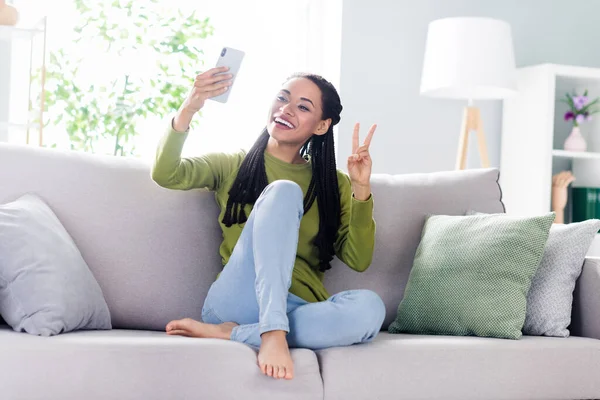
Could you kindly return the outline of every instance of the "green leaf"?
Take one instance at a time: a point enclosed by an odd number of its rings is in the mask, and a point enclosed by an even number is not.
[[[569,106],[571,111],[574,112],[576,111],[575,108],[573,100],[570,94],[568,92],[566,95],[567,99],[567,103]]]
[[[600,98],[596,98],[596,99],[589,103],[580,110],[579,113],[582,114],[586,112],[590,107],[596,104],[597,104],[600,99]]]
[[[135,130],[140,120],[154,116],[163,116],[180,106],[188,92],[190,73],[204,64],[202,47],[197,45],[199,39],[212,34],[214,28],[209,25],[209,18],[197,19],[195,11],[187,18],[177,11],[162,15],[158,7],[161,3],[156,0],[147,0],[142,6],[132,0],[105,2],[94,0],[73,0],[78,12],[74,25],[74,44],[70,43],[63,48],[50,52],[46,74],[48,91],[44,95],[49,120],[60,124],[71,140],[71,147],[87,151],[94,151],[106,140],[115,145],[117,154],[130,154],[136,151],[132,139],[140,133]],[[80,61],[66,54],[77,54],[79,49],[87,49],[91,43],[98,44],[113,54],[123,54],[129,50],[155,53],[158,58],[166,62],[147,65],[154,70],[152,79],[144,79],[122,76],[110,82],[108,86],[80,84],[77,69]],[[123,17],[129,13],[131,17],[120,22],[111,19],[112,8],[117,8]],[[42,76],[36,72],[33,78],[39,80]],[[161,41],[152,38],[161,37]],[[135,5],[135,13],[131,13]]]

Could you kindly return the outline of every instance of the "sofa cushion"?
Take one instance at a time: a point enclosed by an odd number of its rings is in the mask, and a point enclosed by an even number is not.
[[[412,266],[415,253],[419,243],[423,225],[427,214],[464,215],[467,210],[476,209],[483,212],[494,213],[504,212],[504,207],[501,201],[501,191],[498,183],[499,173],[498,169],[473,169],[469,170],[440,172],[423,174],[391,175],[378,174],[372,176],[371,182],[374,199],[374,218],[376,222],[376,240],[372,265],[363,273],[355,272],[336,259],[331,268],[325,275],[325,285],[331,294],[345,290],[356,289],[371,289],[382,297],[386,306],[386,316],[383,326],[385,330],[396,316],[397,308],[403,296],[406,283]]]
[[[0,328],[0,391],[3,399],[20,400],[46,400],[50,399],[73,400],[137,399],[152,400],[179,399],[274,399],[323,400],[322,384],[316,355],[310,350],[300,349],[291,351],[295,369],[295,378],[290,381],[273,379],[262,374],[257,364],[257,353],[245,344],[215,339],[198,339],[167,335],[160,332],[117,330],[107,331],[81,331],[46,338],[28,335]]]
[[[600,227],[600,220],[594,219],[566,224],[552,224],[541,262],[532,280],[530,289],[527,295],[527,309],[525,322],[522,330],[525,335],[540,335],[562,337],[568,337],[570,333],[568,328],[571,322],[573,295],[577,280],[580,276],[586,255],[593,240]],[[479,214],[475,211],[469,211],[467,215]]]
[[[0,204],[0,312],[3,317],[14,330],[36,335],[48,336],[80,329],[111,329],[111,322],[109,310],[100,288],[70,236],[53,212],[41,198],[32,194],[27,194],[10,203]]]
[[[381,332],[372,343],[317,351],[323,379],[325,400],[399,399],[576,399],[598,398],[600,394],[600,381],[597,374],[600,369],[600,340],[577,337],[563,338],[524,336],[519,340],[510,340],[475,337],[447,336],[427,336]]]
[[[200,190],[180,191],[164,189],[155,184],[150,178],[150,163],[142,160],[5,144],[0,143],[0,203],[10,201],[25,193],[34,192],[47,202],[71,236],[102,289],[111,313],[113,327],[120,328],[163,330],[170,320],[186,317],[200,319],[203,302],[209,287],[222,267],[219,252],[221,233],[217,221],[217,207],[212,193]]]
[[[570,333],[568,328],[571,322],[573,295],[577,280],[581,274],[586,254],[600,226],[600,220],[590,220],[566,225],[556,224],[552,226],[546,248],[539,268],[534,276],[527,300],[527,314],[523,330],[523,334],[568,337]]]
[[[533,276],[538,268],[555,214],[549,213],[538,217],[518,217],[501,214],[461,216],[433,215],[427,219],[402,301],[399,306],[396,320],[388,327],[391,333],[401,332],[427,334],[472,335],[512,339],[520,338],[526,314],[526,300]]]

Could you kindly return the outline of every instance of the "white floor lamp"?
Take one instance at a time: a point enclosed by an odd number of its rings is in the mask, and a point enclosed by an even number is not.
[[[482,167],[489,168],[489,160],[481,116],[478,108],[473,105],[473,100],[486,99],[503,99],[516,93],[516,70],[510,25],[503,21],[488,18],[469,17],[447,18],[434,21],[429,24],[421,83],[421,94],[425,96],[469,100],[464,110],[456,161],[456,169],[465,169],[470,131],[476,132]]]

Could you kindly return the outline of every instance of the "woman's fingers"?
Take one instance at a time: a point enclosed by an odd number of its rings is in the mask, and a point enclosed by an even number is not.
[[[359,135],[360,123],[356,122],[358,123],[355,123],[352,140],[352,153],[355,154],[359,146]]]
[[[194,83],[196,87],[200,84],[208,85],[216,83],[227,80],[231,80],[233,78],[233,74],[224,74],[222,75],[217,75],[219,76],[204,78],[206,77],[197,76]]]
[[[366,145],[359,146],[354,153],[355,154],[357,154],[363,152],[368,152],[369,150],[369,149],[368,145],[364,144]]]
[[[370,159],[370,155],[368,151],[360,151],[360,152],[350,155],[348,159],[349,162],[359,162],[363,160],[368,160]]]
[[[219,89],[208,92],[207,93],[209,98],[217,96],[227,91],[228,90],[228,86]]]
[[[202,92],[208,92],[218,90],[224,87],[226,87],[231,86],[232,82],[233,81],[229,80],[226,81],[209,85],[200,83],[201,84],[194,84],[194,86],[198,88]]]
[[[372,125],[362,146],[359,146],[359,137],[360,123],[355,123],[352,139],[352,154],[358,153],[360,148],[366,147],[367,149],[370,145],[373,136],[377,127],[376,123]]]
[[[370,144],[374,133],[377,127],[377,125],[375,124],[373,124],[370,129],[368,134],[365,140],[364,145],[365,146],[368,148]]]
[[[220,66],[222,67],[215,67],[208,70],[200,74],[196,77],[196,79],[201,78],[210,78],[214,76],[216,74],[225,72],[229,70],[229,67],[225,66]]]

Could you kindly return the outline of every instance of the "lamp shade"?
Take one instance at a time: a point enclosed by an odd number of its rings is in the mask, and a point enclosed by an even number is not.
[[[516,93],[516,71],[510,24],[503,21],[489,18],[469,17],[437,19],[429,24],[420,89],[422,95],[458,99],[500,99],[508,97]]]

